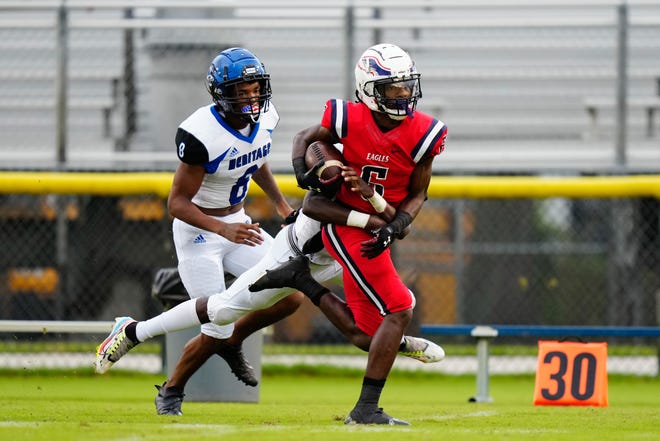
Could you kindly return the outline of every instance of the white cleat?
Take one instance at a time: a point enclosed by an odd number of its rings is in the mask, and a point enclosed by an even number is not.
[[[127,325],[136,321],[130,317],[118,317],[112,330],[108,336],[97,348],[96,356],[95,369],[97,373],[102,374],[108,371],[112,366],[115,363],[131,349],[136,345],[126,336],[125,329]]]
[[[398,355],[403,355],[414,359],[424,363],[434,363],[442,361],[445,357],[445,352],[442,347],[431,341],[418,337],[404,336],[404,347],[398,351]]]

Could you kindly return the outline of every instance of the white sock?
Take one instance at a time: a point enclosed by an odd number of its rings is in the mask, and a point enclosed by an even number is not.
[[[141,342],[159,335],[190,328],[201,325],[201,323],[197,315],[196,308],[196,303],[197,299],[191,299],[180,304],[166,311],[155,317],[145,321],[138,322],[136,328],[136,333],[137,339]]]

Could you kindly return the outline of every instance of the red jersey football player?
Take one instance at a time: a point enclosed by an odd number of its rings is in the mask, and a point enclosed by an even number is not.
[[[397,274],[390,255],[389,246],[408,227],[419,212],[427,196],[434,157],[443,151],[447,132],[444,123],[415,109],[421,95],[420,76],[410,55],[393,44],[381,44],[368,48],[361,56],[355,69],[357,103],[335,99],[328,100],[320,124],[302,130],[294,137],[292,154],[294,169],[300,187],[319,191],[321,184],[313,170],[308,170],[304,159],[306,148],[316,140],[342,144],[345,165],[351,168],[343,172],[347,183],[336,193],[336,201],[349,209],[340,221],[324,206],[316,206],[312,197],[302,208],[308,216],[327,223],[323,230],[323,242],[326,248],[342,266],[346,300],[360,329],[373,337],[361,394],[355,407],[346,419],[346,423],[369,424],[409,424],[385,414],[378,404],[381,393],[397,353],[405,329],[411,321],[415,298]],[[326,289],[312,283],[309,278],[300,275],[300,267],[291,266],[286,277],[298,279],[295,287],[304,292],[318,305]],[[364,199],[354,188],[355,173],[374,189],[373,197]],[[388,224],[375,232],[366,230],[369,215],[391,213],[383,217]]]

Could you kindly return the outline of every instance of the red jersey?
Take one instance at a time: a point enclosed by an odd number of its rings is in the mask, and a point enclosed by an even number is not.
[[[409,180],[415,166],[422,159],[439,154],[443,151],[447,130],[443,122],[419,111],[404,119],[399,126],[386,132],[381,131],[374,119],[369,108],[365,104],[334,99],[329,99],[326,104],[321,124],[335,135],[343,145],[343,154],[346,164],[356,170],[364,180],[374,188],[390,205],[396,208],[408,194]],[[338,200],[355,209],[367,213],[376,213],[371,204],[356,193],[349,190],[343,185],[337,195]]]

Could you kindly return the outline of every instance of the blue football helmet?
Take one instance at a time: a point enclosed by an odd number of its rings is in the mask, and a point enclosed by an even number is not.
[[[272,94],[270,83],[270,76],[266,71],[264,66],[254,54],[243,48],[235,47],[224,50],[213,59],[207,74],[207,88],[214,102],[224,113],[237,115],[248,122],[257,122],[262,111],[267,112]],[[238,98],[236,91],[236,85],[243,83],[251,83],[257,81],[260,85],[260,96],[254,98],[252,103],[246,103],[244,98]]]

